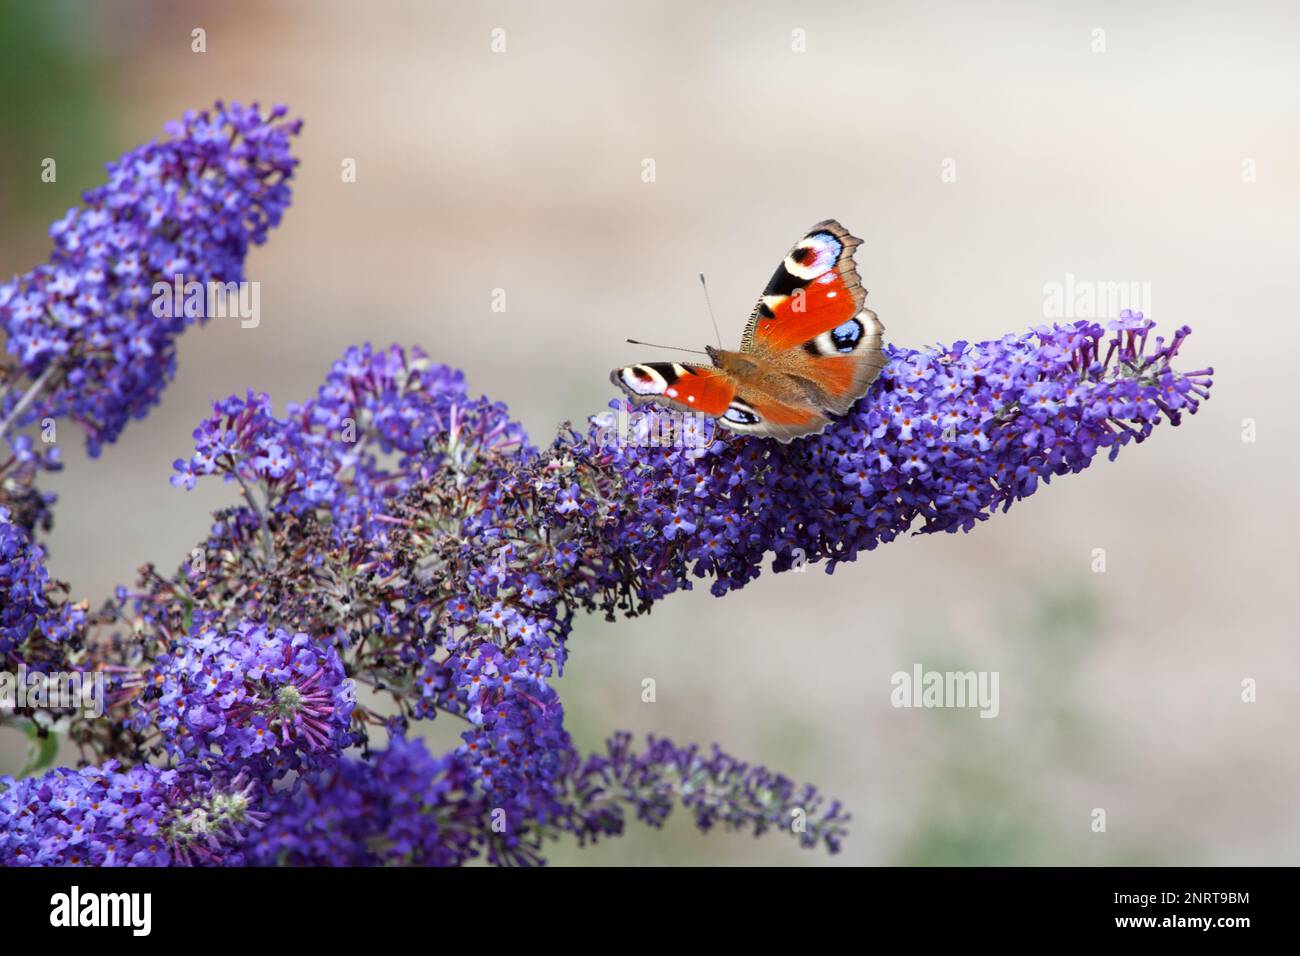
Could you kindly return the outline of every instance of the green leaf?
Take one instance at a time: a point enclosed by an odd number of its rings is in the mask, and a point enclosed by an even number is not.
[[[43,737],[34,721],[25,721],[23,727],[28,739],[28,748],[25,763],[16,776],[20,778],[34,775],[51,766],[56,758],[58,750],[58,735],[48,731]]]

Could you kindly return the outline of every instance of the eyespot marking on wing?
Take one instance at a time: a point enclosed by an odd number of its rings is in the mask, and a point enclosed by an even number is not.
[[[785,271],[804,284],[833,269],[844,245],[838,238],[828,231],[820,231],[809,234],[794,247],[784,260]]]
[[[672,387],[683,375],[693,372],[688,367],[675,363],[661,363],[660,369],[646,364],[626,367],[616,372],[619,382],[631,392],[637,395],[648,396],[662,395],[671,398],[676,396],[676,390]]]
[[[751,426],[759,424],[759,418],[750,404],[738,398],[733,400],[722,417],[730,425]]]
[[[857,316],[834,328],[820,334],[804,344],[804,350],[811,355],[819,357],[825,356],[851,354],[856,351],[866,335],[864,324]]]
[[[668,387],[663,377],[655,371],[644,366],[632,366],[622,369],[619,374],[622,383],[629,391],[639,395],[654,395],[663,394]]]

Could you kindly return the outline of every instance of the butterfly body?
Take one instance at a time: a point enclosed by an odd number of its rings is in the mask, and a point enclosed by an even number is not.
[[[636,401],[654,401],[676,409],[712,415],[721,425],[741,433],[770,437],[784,442],[823,431],[832,416],[845,414],[870,386],[885,363],[882,348],[883,324],[863,303],[866,295],[857,275],[852,253],[861,242],[832,219],[811,228],[787,254],[756,304],[738,351],[706,348],[713,366],[671,362],[648,363],[613,370],[610,378]]]

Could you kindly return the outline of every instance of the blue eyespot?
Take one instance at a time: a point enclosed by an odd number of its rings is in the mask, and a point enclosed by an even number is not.
[[[726,420],[739,424],[754,424],[758,421],[757,416],[750,412],[734,405],[729,407],[722,417]]]
[[[855,319],[851,319],[830,332],[831,338],[837,351],[843,353],[852,352],[863,335],[863,326]]]

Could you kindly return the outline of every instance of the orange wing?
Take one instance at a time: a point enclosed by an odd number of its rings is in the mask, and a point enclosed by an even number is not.
[[[751,352],[778,351],[797,348],[849,322],[864,308],[865,295],[853,259],[853,251],[862,243],[835,220],[826,220],[814,226],[797,242],[778,267],[753,310],[742,341],[742,350]]]
[[[783,442],[824,428],[829,421],[817,408],[806,405],[790,405],[760,391],[741,397],[737,392],[735,378],[723,370],[706,366],[661,362],[621,368],[611,372],[611,380],[639,402],[650,401],[714,416],[721,425],[739,433],[774,437]]]
[[[610,379],[637,401],[653,401],[673,407],[719,417],[726,414],[736,394],[733,377],[714,367],[668,362],[656,362],[614,369]]]

